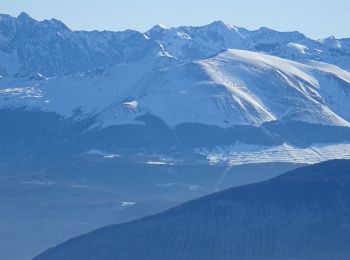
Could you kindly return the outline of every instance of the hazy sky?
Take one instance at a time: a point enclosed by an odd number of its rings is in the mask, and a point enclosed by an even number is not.
[[[145,31],[155,24],[163,24],[167,26],[190,25],[204,25],[216,20],[221,20],[227,23],[249,29],[256,29],[262,26],[270,27],[277,30],[288,31],[298,30],[313,38],[322,38],[332,35],[339,37],[350,37],[350,0],[240,0],[0,0],[0,13],[5,13],[16,16],[23,10],[36,19],[41,20],[54,17],[61,20],[72,29],[97,30],[114,30],[135,29],[141,31]]]

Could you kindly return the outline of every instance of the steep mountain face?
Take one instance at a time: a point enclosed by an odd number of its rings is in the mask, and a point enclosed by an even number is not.
[[[184,26],[176,28],[167,28],[161,25],[157,25],[152,28],[146,33],[150,38],[154,39],[164,46],[165,49],[169,51],[169,54],[183,60],[195,60],[204,59],[214,55],[222,51],[230,48],[241,49],[248,49],[252,48],[251,43],[247,41],[248,31],[244,29],[227,25],[220,21],[216,21],[206,26],[196,27]]]
[[[257,30],[249,31],[243,28],[228,25],[220,21],[217,21],[213,23],[205,26],[197,27],[184,26],[172,28],[168,28],[158,25],[150,29],[146,34],[153,39],[162,44],[170,54],[183,60],[204,59],[214,55],[227,49],[240,49],[261,52],[300,62],[307,62],[311,60],[320,61],[336,65],[346,70],[350,70],[350,52],[349,39],[336,39],[333,37],[321,40],[313,40],[298,32],[279,32],[263,27]]]
[[[266,260],[279,259],[313,260],[320,259],[347,259],[350,255],[349,243],[350,229],[350,161],[332,161],[295,170],[265,182],[231,189],[189,202],[159,214],[125,224],[110,226],[71,240],[47,251],[35,258],[35,260],[58,260],[127,259],[223,259],[262,259]]]
[[[138,32],[129,30],[122,32],[110,32],[106,31],[100,32],[95,31],[91,32],[80,31],[76,32],[72,31],[61,22],[55,19],[47,20],[40,22],[33,19],[26,13],[22,13],[16,18],[6,15],[0,15],[0,75],[3,76],[17,74],[26,74],[39,73],[46,76],[80,73],[110,65],[138,60],[147,57],[162,55],[162,50],[158,44],[143,34]]]

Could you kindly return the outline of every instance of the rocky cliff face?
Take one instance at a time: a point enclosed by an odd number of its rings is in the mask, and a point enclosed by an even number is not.
[[[6,15],[0,15],[0,58],[0,72],[3,77],[9,74],[16,74],[39,73],[46,76],[55,76],[59,75],[80,73],[115,64],[129,62],[152,56],[161,55],[162,50],[158,44],[141,33],[129,30],[122,32],[110,32],[106,31],[100,32],[95,31],[91,32],[80,31],[78,32],[72,31],[61,22],[55,19],[47,20],[39,22],[33,19],[26,13],[22,13],[16,18]]]

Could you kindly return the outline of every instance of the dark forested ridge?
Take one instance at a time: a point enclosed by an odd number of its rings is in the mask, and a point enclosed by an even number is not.
[[[233,188],[189,202],[162,213],[125,224],[109,226],[71,240],[47,251],[35,258],[35,260],[135,260],[150,260],[177,259],[181,260],[212,259],[225,260],[231,259],[252,260],[262,259],[266,260],[279,259],[317,260],[324,259],[342,260],[350,258],[350,161],[337,160],[300,168],[265,182]]]

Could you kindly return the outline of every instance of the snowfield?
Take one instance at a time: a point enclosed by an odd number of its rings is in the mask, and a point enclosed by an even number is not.
[[[336,159],[350,159],[350,143],[342,143],[338,144],[315,144],[309,147],[302,148],[286,144],[275,146],[264,146],[240,144],[225,146],[219,146],[212,149],[203,148],[197,149],[197,152],[206,157],[209,163],[214,165],[221,164],[232,166],[236,165],[251,164],[278,162],[308,164],[312,164],[324,161]]]

